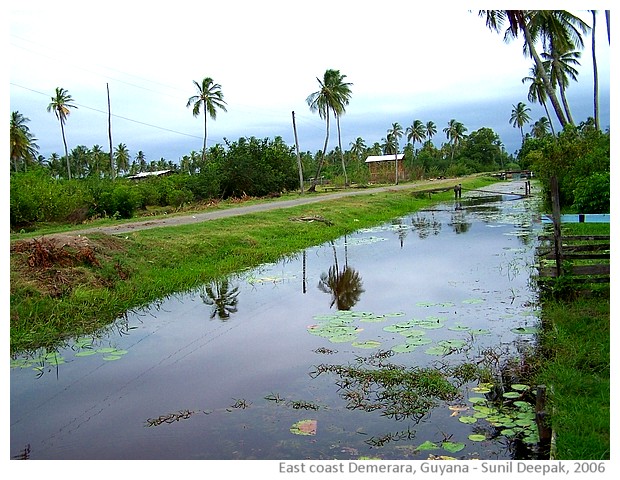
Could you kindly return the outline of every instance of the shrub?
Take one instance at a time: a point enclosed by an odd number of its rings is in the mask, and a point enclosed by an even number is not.
[[[610,213],[610,172],[604,172],[602,173],[596,173],[586,178],[577,181],[577,185],[573,192],[574,200],[574,206],[579,213]]]

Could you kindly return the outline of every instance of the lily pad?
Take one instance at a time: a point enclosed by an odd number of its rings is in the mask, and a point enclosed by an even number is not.
[[[529,386],[524,384],[512,384],[511,387],[514,390],[520,391],[524,391],[529,389]]]
[[[417,337],[413,338],[407,338],[405,343],[415,346],[419,346],[426,345],[432,343],[432,339],[425,337]]]
[[[307,436],[312,435],[316,435],[317,427],[317,420],[306,419],[308,420],[302,420],[293,424],[290,428],[290,432],[297,435],[303,435]]]
[[[503,393],[503,397],[508,399],[512,399],[521,397],[521,393],[517,392],[510,391],[508,392]]]
[[[486,440],[486,436],[481,434],[470,434],[468,437],[469,439],[473,441],[480,442]]]
[[[380,342],[372,340],[367,340],[369,341],[361,342],[354,342],[353,341],[352,346],[360,348],[364,348],[371,349],[379,347],[381,344]]]
[[[468,424],[472,424],[477,422],[477,418],[473,416],[460,416],[458,420],[462,423]]]
[[[96,354],[98,353],[94,350],[83,350],[81,351],[76,353],[75,355],[76,357],[80,357],[91,356]]]
[[[473,335],[490,335],[491,333],[491,331],[487,329],[473,329],[469,332]]]
[[[484,300],[479,298],[471,298],[469,299],[463,300],[462,304],[463,303],[468,304],[479,304],[484,302]]]
[[[442,448],[451,453],[455,453],[460,451],[465,448],[465,444],[461,442],[454,442],[446,441],[441,444]]]
[[[427,440],[417,447],[416,450],[420,451],[438,449],[439,447],[438,445],[433,442]]]
[[[391,350],[396,353],[408,353],[412,352],[419,346],[411,343],[406,343],[404,344],[400,344],[392,347]]]
[[[470,329],[470,327],[462,325],[458,325],[458,324],[448,328],[448,330],[453,331],[469,331]]]

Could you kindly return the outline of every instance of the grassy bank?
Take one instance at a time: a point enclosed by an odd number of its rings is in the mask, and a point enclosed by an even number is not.
[[[69,337],[90,332],[107,325],[128,310],[138,308],[170,294],[186,291],[220,277],[294,254],[307,247],[325,242],[364,227],[372,226],[441,201],[454,199],[451,192],[433,194],[431,199],[426,195],[417,195],[412,190],[373,192],[369,189],[368,194],[327,201],[315,204],[210,221],[198,224],[137,231],[121,236],[94,234],[87,238],[64,235],[13,242],[11,246],[10,336],[12,352],[58,345]],[[465,188],[482,188],[496,180],[479,177],[460,180]]]
[[[551,422],[556,438],[555,459],[586,459],[593,460],[610,458],[610,307],[609,284],[586,291],[581,291],[577,295],[556,299],[547,298],[542,300],[542,313],[545,330],[541,337],[542,361],[534,379],[535,383],[551,386]],[[567,224],[563,229],[565,233],[583,234],[609,234],[609,224]]]

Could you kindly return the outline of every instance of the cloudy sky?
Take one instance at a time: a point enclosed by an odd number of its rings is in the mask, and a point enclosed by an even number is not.
[[[306,97],[318,89],[317,79],[329,68],[338,69],[352,85],[352,99],[341,122],[344,149],[359,136],[369,145],[381,141],[394,121],[406,128],[416,119],[437,124],[436,145],[446,141],[443,129],[452,117],[465,125],[469,133],[486,126],[498,133],[508,153],[514,153],[520,145],[520,132],[508,123],[513,105],[527,101],[527,87],[520,80],[528,75],[533,62],[523,56],[521,39],[505,44],[502,35],[489,31],[473,6],[420,8],[419,2],[394,0],[383,4],[325,0],[275,1],[230,0],[223,2],[177,0],[173,2],[115,1],[100,2],[32,0],[25,2],[10,2],[10,109],[26,115],[42,156],[63,152],[59,123],[53,113],[45,111],[57,86],[67,89],[77,106],[68,117],[66,132],[69,150],[78,145],[108,147],[107,85],[110,91],[113,145],[124,143],[132,155],[143,150],[148,161],[162,158],[177,161],[184,155],[202,148],[203,120],[194,117],[185,103],[196,92],[192,81],[210,77],[222,87],[228,112],[219,111],[215,121],[209,120],[209,145],[245,136],[270,137],[281,136],[289,145],[294,145],[291,111],[295,112],[301,150],[320,151],[325,135],[325,122],[309,110]],[[587,34],[578,79],[568,89],[568,98],[576,123],[593,115],[591,40]],[[602,11],[597,21],[597,54],[600,82],[601,126],[609,127],[610,51]],[[545,114],[542,106],[530,104],[532,123]],[[585,10],[571,10],[591,25],[591,14]],[[590,8],[605,8],[609,2],[591,2]],[[335,128],[331,136],[330,149],[338,145]]]

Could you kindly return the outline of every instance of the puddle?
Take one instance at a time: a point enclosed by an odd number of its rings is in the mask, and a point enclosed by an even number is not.
[[[212,283],[189,293],[169,297],[141,312],[131,312],[94,337],[77,339],[62,350],[11,359],[11,456],[47,459],[356,459],[365,457],[389,459],[424,459],[434,456],[493,459],[527,458],[537,444],[527,399],[531,388],[505,377],[503,384],[468,379],[463,365],[488,365],[491,369],[534,346],[539,321],[535,293],[530,281],[538,228],[533,199],[510,195],[521,183],[506,182],[488,188],[500,193],[466,192],[458,205],[450,202],[309,249],[291,258]],[[388,368],[395,376],[389,382],[372,372]],[[498,411],[497,400],[507,406]]]

